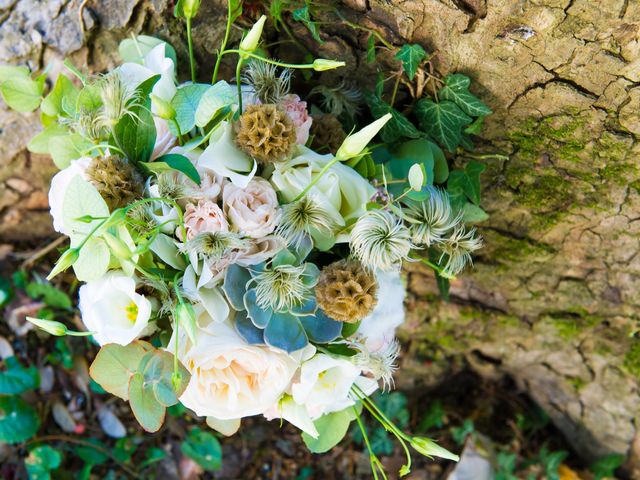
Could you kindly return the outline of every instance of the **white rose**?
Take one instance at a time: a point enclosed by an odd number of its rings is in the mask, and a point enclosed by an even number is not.
[[[127,345],[135,339],[150,333],[153,327],[149,323],[152,309],[151,302],[142,295],[136,293],[136,277],[127,276],[120,271],[111,271],[101,278],[83,285],[79,291],[79,306],[83,322],[89,331],[95,332],[94,338],[101,345],[112,343]]]
[[[177,91],[175,73],[175,67],[172,59],[166,57],[165,43],[161,43],[149,51],[145,56],[141,64],[129,62],[125,63],[116,69],[120,77],[124,84],[132,88],[136,88],[142,83],[155,75],[160,74],[161,76],[152,89],[152,93],[158,97],[168,102],[171,100]],[[156,107],[151,107],[154,112]]]
[[[295,381],[291,388],[293,399],[298,405],[304,405],[311,419],[315,419],[325,414],[340,411],[355,404],[355,402],[350,394],[352,386],[356,383],[369,395],[377,388],[377,382],[361,376],[361,369],[346,359],[334,357],[326,354],[318,354],[303,364],[300,371],[299,380]]]
[[[295,358],[280,350],[262,346],[248,345],[236,332],[228,322],[205,325],[199,319],[196,345],[192,344],[186,334],[180,333],[178,343],[178,357],[182,363],[191,373],[189,384],[180,399],[182,404],[200,416],[212,417],[221,420],[230,420],[260,414],[276,403],[290,383],[299,365]],[[167,349],[173,353],[176,339],[174,334]]]
[[[359,336],[365,339],[365,344],[370,351],[375,352],[385,348],[395,337],[395,331],[405,320],[404,300],[406,291],[400,275],[400,270],[386,272],[376,271],[378,301],[372,312],[362,320],[357,332]]]
[[[53,218],[53,226],[56,231],[63,234],[69,234],[64,227],[62,211],[63,209],[63,203],[68,185],[75,176],[80,175],[82,178],[87,179],[86,171],[92,160],[90,157],[83,157],[71,162],[69,166],[57,173],[52,179],[48,197],[50,209],[50,213]]]
[[[241,188],[231,183],[225,185],[223,193],[223,207],[227,218],[239,233],[254,238],[263,238],[274,231],[278,218],[279,206],[277,196],[275,191],[268,181],[261,178],[253,178],[245,188]]]
[[[366,210],[366,205],[374,194],[376,189],[353,169],[339,162],[331,166],[328,170],[310,190],[309,194],[324,207],[338,225],[344,225],[348,220],[359,218]],[[271,178],[271,182],[282,195],[285,201],[290,202],[300,194],[319,173],[321,169],[334,158],[331,154],[323,155],[318,154],[307,148],[301,146],[298,150],[302,153],[286,162],[277,164]]]

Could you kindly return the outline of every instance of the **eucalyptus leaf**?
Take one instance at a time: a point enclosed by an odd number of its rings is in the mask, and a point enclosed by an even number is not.
[[[237,103],[237,95],[233,88],[225,81],[221,80],[205,91],[201,97],[195,112],[195,125],[199,127],[205,127],[216,115],[220,110],[227,106]]]
[[[122,346],[115,344],[107,344],[100,349],[90,368],[90,375],[104,390],[125,400],[128,400],[128,384],[131,377],[137,370],[143,358],[148,351],[148,348],[144,342],[135,342],[126,346]]]
[[[270,346],[281,349],[289,353],[302,349],[308,344],[308,339],[304,329],[299,319],[292,314],[284,312],[275,312],[271,318],[264,332],[265,343]]]
[[[143,374],[137,372],[130,377],[128,387],[128,397],[132,411],[136,419],[145,430],[152,433],[158,431],[162,426],[166,412],[166,408],[157,400],[151,385],[145,382],[145,378]]]
[[[343,439],[347,432],[351,421],[355,419],[355,414],[351,407],[341,411],[327,414],[325,414],[313,422],[319,435],[315,439],[306,433],[302,433],[303,441],[312,453],[324,453],[330,450],[335,446]]]
[[[172,134],[176,135],[180,134],[184,135],[193,129],[196,124],[196,114],[201,100],[205,93],[214,87],[210,85],[200,84],[189,84],[179,87],[176,94],[171,101],[171,104],[176,112],[176,116],[175,120],[180,128],[180,133],[173,122],[169,122],[168,125]]]
[[[41,154],[50,154],[50,150],[49,141],[55,137],[65,137],[70,135],[69,130],[64,126],[54,122],[47,127],[32,138],[27,145],[28,150],[32,153]],[[72,159],[62,159],[60,152],[57,153],[58,161],[63,164]],[[74,153],[77,151],[74,147],[73,151]]]

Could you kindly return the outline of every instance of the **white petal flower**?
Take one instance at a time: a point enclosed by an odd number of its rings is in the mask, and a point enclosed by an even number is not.
[[[48,197],[51,215],[53,218],[53,227],[58,233],[69,234],[64,228],[62,212],[66,189],[73,178],[78,175],[87,180],[86,171],[92,161],[90,157],[83,157],[71,162],[69,166],[57,173],[52,179]]]
[[[152,310],[151,302],[141,294],[136,293],[136,278],[124,274],[120,271],[111,271],[101,278],[83,285],[79,291],[79,306],[83,322],[89,331],[96,332],[93,337],[101,345],[112,343],[125,345],[146,334],[151,333],[152,327],[149,323]]]
[[[119,74],[122,81],[127,85],[136,88],[143,82],[157,74],[162,75],[152,89],[152,93],[158,97],[166,101],[171,101],[177,90],[175,76],[175,67],[172,59],[166,57],[166,43],[160,43],[152,49],[145,55],[142,64],[129,62],[122,65],[115,70]]]

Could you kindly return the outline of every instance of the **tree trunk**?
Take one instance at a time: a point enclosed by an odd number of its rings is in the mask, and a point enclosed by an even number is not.
[[[474,79],[472,88],[496,113],[486,119],[481,152],[506,154],[508,160],[484,156],[483,206],[492,216],[481,228],[486,244],[474,268],[452,284],[452,303],[438,301],[430,274],[416,265],[408,265],[409,319],[404,335],[409,345],[399,382],[404,389],[435,383],[457,368],[459,358],[484,375],[510,375],[545,409],[581,455],[588,457],[617,452],[640,458],[639,413],[640,344],[631,335],[640,328],[637,310],[640,306],[640,171],[638,167],[640,128],[640,3],[627,0],[347,0],[338,8],[356,24],[377,30],[394,45],[416,41],[435,54],[434,64],[440,73],[463,72]],[[56,72],[64,55],[71,55],[74,63],[99,71],[114,65],[118,41],[132,31],[155,34],[173,43],[185,68],[187,59],[181,25],[172,18],[169,0],[90,0],[79,15],[80,1],[0,0],[0,61],[43,67],[51,62]],[[43,238],[51,234],[45,194],[52,169],[49,159],[27,154],[23,146],[36,128],[36,117],[0,111],[0,237],[4,241]],[[321,26],[324,43],[315,43],[301,24],[290,23],[294,36],[316,54],[348,61],[351,73],[369,83],[372,73],[364,58],[368,33],[347,26],[334,20]],[[204,2],[193,28],[201,77],[206,80],[225,18],[225,7]],[[380,60],[392,63],[381,51]]]

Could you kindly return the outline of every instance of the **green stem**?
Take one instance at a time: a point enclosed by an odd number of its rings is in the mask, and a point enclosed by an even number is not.
[[[186,20],[187,36],[189,55],[190,60],[191,78],[193,83],[197,82],[196,81],[195,72],[195,60],[193,51],[193,47],[191,27],[191,18],[187,16]]]
[[[182,146],[184,144],[180,127],[178,121],[174,118],[172,119],[171,119],[173,123],[176,128],[178,135],[178,141],[180,146]]]
[[[510,157],[506,155],[496,154],[474,154],[466,152],[465,156],[475,159],[482,160],[487,160],[494,159],[499,160],[508,161]]]
[[[145,203],[150,203],[158,201],[166,203],[176,208],[177,213],[183,239],[186,240],[186,229],[184,223],[184,216],[181,208],[178,203],[173,200],[167,198],[161,197],[154,197],[150,198],[145,198],[137,201],[131,204],[126,207],[124,207],[125,211],[129,210]]]
[[[393,49],[395,47],[391,43],[386,40],[379,32],[373,29],[369,28],[350,22],[343,17],[339,12],[336,12],[342,21],[344,23],[348,26],[352,28],[365,31],[370,33],[376,37],[383,45],[389,49]]]
[[[390,106],[393,107],[396,97],[401,77],[401,74],[398,74],[394,85],[390,102]]]
[[[320,179],[331,167],[339,161],[339,158],[335,157],[331,161],[326,164],[307,186],[291,203],[295,203],[304,197],[309,191]]]
[[[238,99],[238,115],[241,115],[243,110],[242,99],[242,92],[241,77],[241,71],[243,60],[241,56],[238,60],[236,68],[236,79]]]
[[[372,448],[367,434],[366,429],[361,419],[356,407],[354,405],[353,409],[356,419],[358,425],[363,437],[366,446],[370,456],[370,464],[373,475],[374,480],[378,480],[378,465],[379,461]],[[384,470],[381,470],[382,475],[385,480],[387,478]]]
[[[444,269],[427,259],[413,255],[411,258],[414,259],[418,260],[425,265],[431,268],[440,274],[444,273]]]
[[[214,84],[216,83],[218,73],[222,57],[224,55],[230,32],[231,26],[231,19],[232,15],[231,6],[231,1],[227,0],[227,10],[228,10],[226,27],[225,34],[221,47],[217,56],[211,83]]]
[[[220,53],[221,56],[225,54],[231,53],[235,53],[242,56],[257,59],[265,62],[271,64],[284,68],[297,69],[313,69],[315,64],[292,64],[281,62],[271,59],[249,52],[243,50],[235,49],[230,49]]]

